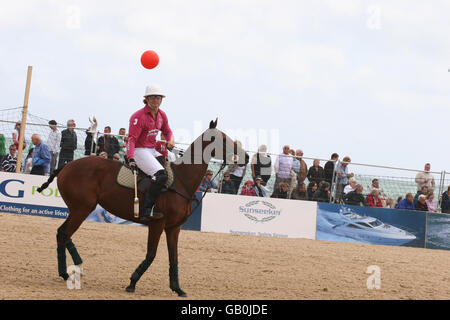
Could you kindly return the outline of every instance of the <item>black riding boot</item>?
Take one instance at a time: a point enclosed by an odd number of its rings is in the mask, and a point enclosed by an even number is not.
[[[158,197],[168,178],[167,174],[165,170],[159,170],[155,175],[156,180],[153,180],[149,188],[144,196],[144,208],[140,218],[142,220],[155,219],[159,219],[163,217],[163,213],[156,210],[156,202]]]

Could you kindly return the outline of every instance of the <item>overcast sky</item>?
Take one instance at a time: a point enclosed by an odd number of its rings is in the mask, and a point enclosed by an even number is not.
[[[329,158],[332,152],[350,156],[354,162],[422,169],[425,162],[431,162],[433,171],[450,170],[450,155],[448,127],[450,116],[450,36],[450,1],[354,1],[350,0],[278,1],[75,1],[0,1],[0,108],[22,106],[27,65],[34,66],[29,107],[32,114],[62,122],[73,117],[79,126],[88,127],[88,116],[95,115],[99,121],[99,129],[109,124],[116,133],[120,127],[128,127],[129,116],[141,106],[146,84],[159,83],[167,95],[161,107],[167,114],[177,141],[192,140],[207,127],[210,120],[219,117],[218,128],[237,139],[240,131],[255,132],[259,140],[245,139],[246,148],[255,149],[259,143],[267,143],[271,152],[280,152],[283,144],[302,149],[307,157]],[[160,56],[160,65],[151,71],[140,66],[140,55],[147,50],[155,50]]]

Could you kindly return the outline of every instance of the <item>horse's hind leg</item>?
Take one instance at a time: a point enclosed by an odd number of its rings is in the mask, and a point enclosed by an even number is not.
[[[65,280],[69,279],[68,278],[66,262],[66,251],[65,253],[67,237],[66,227],[69,220],[69,218],[67,218],[63,224],[58,228],[56,237],[57,239],[57,252],[58,270],[59,276],[60,276]]]
[[[73,261],[76,266],[80,266],[83,262],[74,244],[71,239],[71,237],[87,217],[94,209],[92,208],[85,208],[87,209],[77,211],[71,210],[69,216],[60,228],[58,228],[57,237],[57,246],[58,268],[58,272],[61,277],[65,280],[67,280],[69,276],[67,272],[66,257],[65,249],[67,248],[71,256]]]

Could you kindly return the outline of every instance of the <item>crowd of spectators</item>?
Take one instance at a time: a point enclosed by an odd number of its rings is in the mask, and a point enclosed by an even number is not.
[[[34,133],[31,138],[32,145],[29,149],[22,166],[20,172],[28,174],[39,175],[49,175],[56,169],[61,168],[68,163],[74,160],[74,153],[77,148],[77,135],[75,131],[76,125],[75,120],[71,119],[67,121],[67,129],[59,131],[56,120],[51,120],[48,124],[50,131],[45,142],[38,133]],[[94,155],[108,159],[123,162],[126,148],[126,132],[124,127],[119,130],[119,135],[115,136],[111,134],[111,129],[108,125],[104,130],[104,134],[95,141],[92,133],[87,130],[86,133],[84,156]],[[5,148],[6,142],[6,138],[4,134],[0,134],[0,170],[3,172],[16,172],[18,150],[21,131],[21,122],[17,122],[10,136],[12,143],[9,147],[9,152],[7,155]],[[26,150],[27,145],[24,140],[23,145],[23,150]]]
[[[333,153],[330,159],[326,162],[324,167],[320,166],[320,159],[314,159],[310,169],[302,158],[303,150],[293,150],[287,145],[283,146],[282,153],[276,157],[273,163],[265,145],[261,145],[252,158],[250,164],[252,180],[248,180],[242,183],[246,170],[246,166],[235,164],[228,166],[222,180],[218,184],[217,189],[213,188],[213,192],[219,192],[227,194],[236,194],[252,196],[324,202],[332,200],[336,203],[372,207],[414,210],[436,212],[436,205],[434,199],[435,182],[430,170],[430,164],[426,164],[423,172],[419,172],[414,180],[419,188],[415,196],[411,193],[406,194],[405,200],[401,197],[396,201],[387,195],[378,178],[373,179],[365,192],[363,185],[358,183],[354,173],[350,172],[348,167],[351,162],[351,157],[345,156],[340,163],[338,153]],[[450,185],[449,190],[442,195],[441,208],[443,213],[450,213],[449,199],[450,191]],[[276,177],[271,195],[266,186],[273,172]],[[333,181],[336,183],[335,198],[330,200]],[[199,191],[208,191],[208,189],[201,186]],[[208,184],[206,176],[203,184]]]
[[[313,164],[309,169],[303,158],[303,151],[291,149],[289,145],[284,146],[281,154],[274,159],[267,153],[267,145],[261,145],[250,161],[251,178],[242,184],[247,168],[245,164],[234,164],[228,165],[221,181],[217,184],[213,179],[213,171],[208,170],[199,188],[202,192],[220,192],[226,194],[237,194],[251,196],[324,202],[334,202],[360,206],[379,207],[436,212],[434,197],[435,181],[430,171],[431,165],[426,163],[423,171],[417,173],[415,180],[417,187],[417,194],[407,193],[404,199],[400,197],[396,202],[386,194],[378,179],[373,179],[366,193],[362,184],[358,184],[354,173],[349,172],[350,157],[346,156],[340,162],[338,153],[333,153],[324,167],[320,166],[320,159],[314,159]],[[59,131],[55,120],[48,121],[50,132],[45,143],[37,132],[31,136],[32,145],[29,149],[21,172],[39,175],[50,175],[56,168],[60,168],[74,159],[74,152],[77,148],[76,122],[71,118],[67,123],[67,129]],[[112,135],[110,126],[105,126],[103,135],[96,140],[92,132],[86,130],[85,149],[84,156],[94,155],[116,161],[124,162],[126,150],[126,129],[121,127],[117,135]],[[6,139],[4,134],[0,134],[0,167],[2,172],[15,172],[21,131],[21,123],[17,121],[10,135],[12,143],[9,147],[9,153],[6,153]],[[450,185],[447,191],[442,194],[440,207],[443,213],[450,213]],[[275,180],[272,194],[267,188],[267,184],[273,173]],[[331,200],[331,186],[335,182],[335,197]],[[25,141],[23,147],[24,151],[26,147]]]

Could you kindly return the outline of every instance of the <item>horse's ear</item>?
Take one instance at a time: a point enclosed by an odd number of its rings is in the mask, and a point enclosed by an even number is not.
[[[215,121],[211,121],[209,127],[211,129],[212,129],[216,128],[217,124],[217,119],[218,121],[217,117]]]

